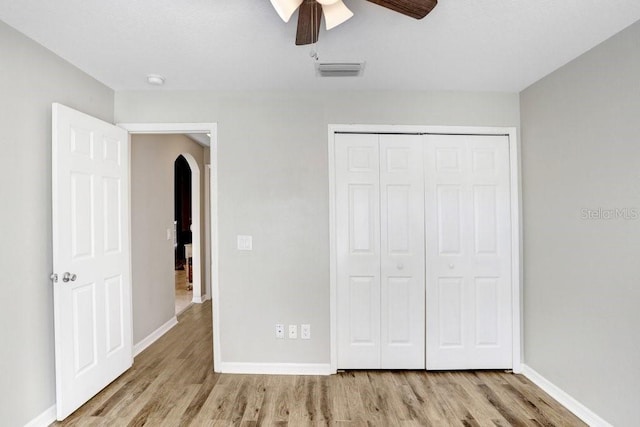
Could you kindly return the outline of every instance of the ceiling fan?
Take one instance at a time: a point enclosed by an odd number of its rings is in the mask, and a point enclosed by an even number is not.
[[[288,22],[295,10],[299,8],[299,12],[296,39],[296,45],[314,44],[318,39],[321,19],[324,14],[326,29],[329,30],[341,24],[351,18],[353,14],[347,7],[342,0],[270,0],[273,6],[283,21]],[[422,20],[437,4],[437,0],[366,0],[407,16]]]

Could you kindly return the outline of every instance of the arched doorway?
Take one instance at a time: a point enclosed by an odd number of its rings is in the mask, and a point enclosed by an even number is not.
[[[200,192],[200,170],[196,160],[191,154],[183,153],[176,158],[174,165],[174,238],[175,253],[174,260],[176,271],[176,313],[182,312],[191,302],[202,303],[201,274],[201,237]]]

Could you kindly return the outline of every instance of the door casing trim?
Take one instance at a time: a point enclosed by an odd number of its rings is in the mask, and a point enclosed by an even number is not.
[[[220,357],[221,353],[220,340],[219,280],[218,257],[219,259],[218,228],[218,151],[217,123],[120,123],[116,125],[123,128],[131,134],[174,134],[205,133],[210,136],[210,166],[211,170],[209,175],[210,181],[209,185],[210,191],[209,195],[210,207],[210,225],[211,259],[207,260],[210,264],[211,278],[211,283],[206,285],[205,290],[210,286],[212,294],[213,350],[213,367],[215,372],[219,372],[221,361]],[[130,179],[127,184],[130,190],[131,184]],[[132,236],[129,232],[129,241]]]

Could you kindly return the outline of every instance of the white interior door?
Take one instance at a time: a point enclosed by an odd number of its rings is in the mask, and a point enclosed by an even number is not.
[[[422,170],[421,140],[420,136],[360,134],[337,134],[335,142],[337,262],[337,310],[338,368],[343,369],[424,369],[424,196]]]
[[[424,234],[424,187],[422,157],[422,138],[418,135],[379,135],[380,145],[381,243],[381,369],[425,369],[425,267]]]
[[[512,367],[511,266],[510,182],[509,177],[509,142],[507,136],[428,135],[425,139],[425,151],[427,279],[427,369],[499,369]]]
[[[53,104],[52,162],[53,236],[53,268],[59,279],[54,283],[55,348],[57,418],[62,420],[125,371],[132,365],[132,341],[130,268],[128,232],[129,223],[127,215],[129,210],[128,179],[129,162],[128,133],[122,129],[61,105]]]
[[[337,313],[338,368],[343,369],[378,369],[381,363],[380,354],[381,345],[380,337],[380,194],[379,151],[378,136],[367,134],[337,134],[335,143],[336,199],[337,267]]]

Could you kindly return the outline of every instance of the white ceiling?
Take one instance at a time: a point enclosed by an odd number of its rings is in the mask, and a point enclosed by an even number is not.
[[[331,89],[519,91],[640,19],[640,0],[444,0],[423,20],[417,21],[363,0],[344,0],[356,15],[350,20],[329,32],[321,30],[320,41],[315,47],[321,61],[367,61],[364,75],[359,78],[317,78],[315,74],[309,47],[294,46],[297,14],[285,25],[266,0],[0,0],[0,19],[27,35],[115,90],[327,90]],[[160,89],[149,86],[144,78],[148,73],[166,76],[166,85]]]

